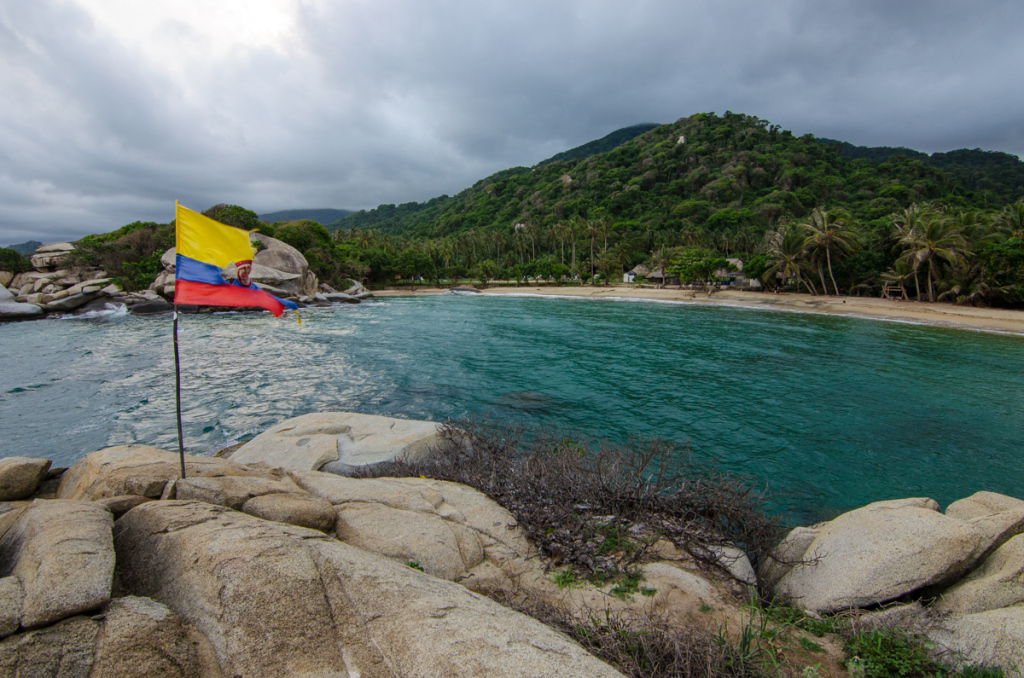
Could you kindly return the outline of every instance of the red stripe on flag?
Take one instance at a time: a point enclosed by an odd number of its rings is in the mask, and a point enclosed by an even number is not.
[[[218,285],[184,280],[176,280],[175,285],[175,303],[202,305],[234,307],[259,307],[268,310],[278,317],[282,314],[284,307],[279,301],[269,294],[258,289],[245,288],[229,284]]]

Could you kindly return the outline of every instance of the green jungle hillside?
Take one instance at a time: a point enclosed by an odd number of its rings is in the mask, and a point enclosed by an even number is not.
[[[561,152],[537,164],[542,165],[558,162],[565,162],[582,159],[610,151],[627,142],[659,126],[657,123],[644,123],[617,130],[600,139],[589,142],[569,150]]]
[[[237,206],[219,205],[207,212],[216,219],[280,238],[302,251],[321,281],[342,286],[348,276],[382,284],[400,279],[550,280],[573,284],[622,281],[622,273],[642,264],[688,283],[716,282],[728,256],[744,261],[743,274],[766,285],[815,294],[893,294],[924,300],[1009,306],[1024,305],[1024,207],[1020,159],[1003,153],[966,150],[928,156],[904,149],[868,149],[791,133],[756,117],[728,112],[724,115],[700,114],[651,128],[603,153],[500,171],[454,196],[357,212],[326,226],[309,219],[260,224],[256,214]],[[119,257],[105,266],[131,274],[133,286],[142,285],[158,265],[157,245],[164,246],[174,234],[169,225],[132,224],[110,234],[83,239],[85,252]]]
[[[267,223],[272,223],[282,221],[305,220],[311,220],[324,225],[332,223],[349,215],[352,211],[348,210],[328,208],[312,209],[303,209],[299,209],[283,210],[259,215],[259,221]]]

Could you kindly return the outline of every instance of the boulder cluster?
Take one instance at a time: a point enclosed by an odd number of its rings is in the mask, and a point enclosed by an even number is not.
[[[740,622],[749,586],[726,575],[713,578],[668,544],[659,545],[660,559],[644,566],[644,595],[616,597],[593,585],[560,588],[509,512],[473,488],[426,478],[355,478],[317,470],[292,470],[252,459],[275,451],[258,438],[226,458],[186,456],[186,478],[181,479],[178,454],[141,445],[111,447],[87,455],[69,469],[51,469],[47,460],[11,458],[0,463],[0,676],[433,676],[620,676],[618,672],[549,627],[494,600],[527,599],[561,607],[585,622],[610,612],[654,613],[683,620],[700,617],[709,629]],[[398,455],[421,455],[436,432],[434,424],[338,413],[290,420],[273,433],[297,450],[310,445],[342,471]],[[334,460],[325,441],[329,438],[342,453]]]
[[[373,678],[379,676],[620,676],[618,672],[562,634],[511,607],[545,606],[585,625],[614,614],[618,619],[656,619],[736,637],[751,621],[749,602],[757,584],[816,615],[854,610],[861,623],[884,622],[929,635],[936,646],[969,663],[1002,666],[1018,677],[1024,649],[1024,501],[981,491],[940,511],[931,499],[877,502],[816,526],[794,529],[757,573],[739,549],[723,549],[720,569],[702,567],[676,546],[661,539],[640,568],[639,588],[624,594],[608,585],[563,581],[525,537],[511,513],[472,487],[426,478],[359,478],[346,475],[370,464],[429,455],[438,437],[436,424],[341,412],[305,415],[282,423],[222,457],[185,456],[185,477],[181,478],[179,454],[142,445],[110,447],[87,455],[69,469],[53,469],[45,459],[0,459],[0,676],[175,677],[323,676]]]
[[[853,610],[866,611],[865,619],[898,626],[927,636],[950,657],[972,664],[1006,667],[1009,675],[1021,676],[1024,669],[1024,501],[996,493],[980,492],[950,504],[942,514],[937,503],[927,497],[877,502],[843,514],[829,522],[793,529],[759,571],[762,586],[813,614],[830,614]]]
[[[175,249],[169,249],[160,257],[163,270],[146,291],[130,292],[122,290],[104,270],[79,264],[72,257],[75,247],[72,243],[54,243],[39,247],[29,259],[35,270],[15,274],[0,271],[0,320],[37,318],[52,314],[80,313],[122,305],[139,314],[168,312],[174,294]],[[355,280],[344,293],[318,281],[301,252],[283,242],[254,232],[250,237],[258,251],[254,257],[250,279],[275,296],[305,305],[327,305],[333,303],[355,303],[373,295]],[[226,280],[234,279],[234,268],[223,271]]]

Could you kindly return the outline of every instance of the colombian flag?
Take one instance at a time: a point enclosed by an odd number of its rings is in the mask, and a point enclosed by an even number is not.
[[[285,307],[298,308],[294,303],[281,300],[249,283],[248,276],[254,254],[246,231],[223,224],[176,204],[176,234],[175,303],[235,307],[262,307],[279,317]],[[227,283],[221,276],[221,269],[235,263],[239,272],[237,283]]]

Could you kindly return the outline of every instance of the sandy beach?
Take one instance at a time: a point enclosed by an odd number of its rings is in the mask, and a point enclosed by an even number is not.
[[[627,285],[569,287],[510,286],[489,287],[481,291],[485,295],[522,294],[594,298],[622,298],[727,305],[788,311],[832,314],[905,321],[1011,333],[1024,335],[1024,311],[960,306],[944,303],[930,303],[911,301],[897,301],[867,297],[827,297],[804,294],[756,292],[725,290],[709,294],[673,288],[664,289]],[[391,289],[374,293],[383,296],[438,294],[448,290],[443,288],[424,287],[415,289]]]

